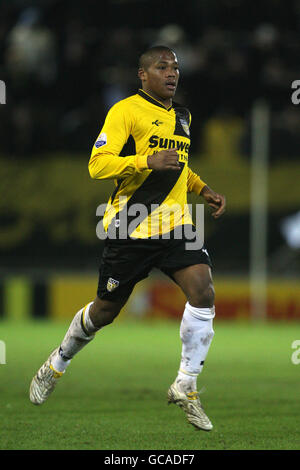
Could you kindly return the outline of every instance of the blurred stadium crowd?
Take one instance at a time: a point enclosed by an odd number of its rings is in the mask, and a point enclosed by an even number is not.
[[[165,44],[174,48],[179,58],[182,78],[176,101],[191,108],[193,119],[193,153],[205,152],[207,124],[217,118],[226,124],[241,119],[246,124],[253,100],[263,97],[272,107],[272,161],[283,158],[296,159],[299,155],[300,133],[300,116],[296,106],[291,105],[291,82],[300,77],[300,1],[281,2],[277,1],[262,1],[258,10],[251,2],[236,0],[189,1],[186,7],[180,2],[114,1],[86,2],[48,0],[36,2],[14,1],[1,1],[0,30],[0,78],[6,82],[8,106],[0,108],[0,153],[29,158],[43,152],[64,151],[88,154],[109,107],[115,102],[135,92],[139,85],[136,72],[138,56],[152,44]],[[243,124],[239,137],[239,150],[242,155],[249,155],[249,129]]]
[[[271,109],[270,146],[268,245],[269,266],[272,272],[300,272],[300,232],[298,219],[288,219],[298,213],[300,196],[298,181],[300,146],[300,107],[291,103],[292,82],[300,78],[300,0],[262,0],[258,3],[247,0],[190,0],[184,3],[178,0],[84,0],[2,0],[0,4],[0,79],[6,83],[6,105],[0,105],[0,186],[2,190],[0,201],[0,269],[68,267],[76,269],[95,268],[95,253],[101,253],[101,242],[95,236],[95,207],[107,200],[114,183],[91,181],[86,167],[90,152],[108,110],[117,101],[136,92],[139,86],[137,75],[138,57],[149,46],[159,44],[170,45],[176,52],[180,63],[181,79],[175,101],[192,110],[191,168],[227,197],[228,210],[219,224],[213,224],[208,210],[205,223],[207,248],[212,249],[218,272],[246,272],[249,264],[251,117],[252,104],[263,97]],[[283,221],[288,223],[286,230],[281,227]],[[233,243],[233,234],[238,237],[238,243]]]

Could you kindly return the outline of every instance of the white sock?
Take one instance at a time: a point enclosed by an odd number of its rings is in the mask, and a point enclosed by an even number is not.
[[[98,330],[93,324],[89,315],[89,310],[92,302],[77,312],[77,313],[73,319],[65,336],[57,352],[52,359],[51,363],[54,369],[60,372],[64,372],[67,367],[70,363],[72,358],[76,354],[87,344],[94,338],[95,334]]]
[[[90,317],[90,308],[93,303],[94,302],[91,302],[85,306],[83,310],[83,325],[86,333],[89,335],[96,333],[96,332],[100,329],[95,327]]]
[[[71,360],[64,360],[60,355],[58,350],[51,360],[51,364],[56,371],[60,372],[64,372],[68,365],[70,364]]]
[[[182,343],[182,352],[180,366],[176,380],[176,383],[179,389],[186,392],[195,391],[197,388],[197,377],[202,370],[208,351],[214,335],[213,326],[213,319],[215,315],[215,308],[198,308],[191,306],[187,301],[180,328],[180,335]]]

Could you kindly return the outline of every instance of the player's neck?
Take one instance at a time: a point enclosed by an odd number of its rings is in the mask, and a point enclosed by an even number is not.
[[[172,105],[172,99],[170,98],[164,99],[161,97],[157,95],[151,90],[145,89],[143,87],[143,91],[149,95],[157,101],[165,106],[167,109],[171,107]]]

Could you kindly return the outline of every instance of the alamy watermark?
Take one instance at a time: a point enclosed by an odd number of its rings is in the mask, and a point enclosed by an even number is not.
[[[300,80],[294,80],[291,85],[291,88],[295,90],[292,94],[291,96],[291,100],[294,105],[296,105],[300,104]]]
[[[6,86],[4,81],[0,80],[0,104],[6,104]]]
[[[296,350],[292,353],[291,359],[291,362],[295,365],[296,365],[300,364],[300,340],[294,340],[292,344],[291,343],[291,348]]]
[[[127,196],[120,196],[117,208],[112,205],[102,204],[97,207],[96,215],[103,218],[97,225],[96,230],[97,237],[102,240],[109,239],[114,240],[135,239],[139,238],[137,234],[142,230],[144,238],[157,239],[185,239],[185,250],[198,250],[202,248],[204,243],[204,204],[195,204],[195,210],[194,225],[191,224],[193,208],[193,204],[185,204],[183,207],[178,204],[169,205],[165,204],[153,204],[147,205],[139,203],[127,205]]]
[[[0,365],[2,364],[6,364],[6,345],[4,341],[0,340]]]

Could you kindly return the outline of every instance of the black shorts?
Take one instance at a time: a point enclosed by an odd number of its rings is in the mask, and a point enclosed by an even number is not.
[[[187,239],[174,239],[142,239],[112,240],[106,239],[99,270],[99,278],[97,294],[100,299],[115,301],[125,299],[129,297],[136,283],[147,277],[153,268],[157,268],[173,279],[172,274],[177,270],[191,265],[200,264],[206,264],[213,267],[208,253],[204,246],[200,249],[187,250],[186,245]]]

